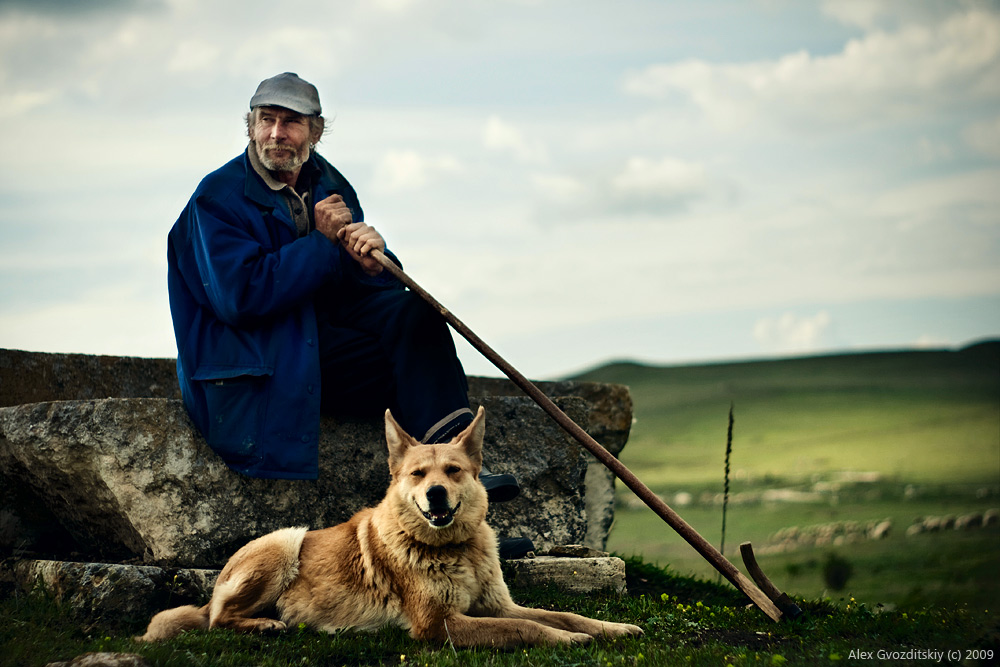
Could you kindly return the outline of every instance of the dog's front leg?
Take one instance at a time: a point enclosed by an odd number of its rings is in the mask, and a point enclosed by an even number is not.
[[[643,634],[643,630],[636,625],[606,622],[567,612],[550,611],[519,606],[511,598],[508,590],[499,577],[484,578],[485,583],[479,599],[469,612],[474,617],[491,617],[523,620],[572,633],[584,633],[595,638],[610,638]]]
[[[601,621],[569,612],[560,612],[524,607],[512,603],[499,614],[507,618],[520,619],[571,632],[584,633],[595,638],[613,638],[627,636],[635,636],[643,634],[642,629],[634,625]]]
[[[457,647],[485,647],[508,648],[527,645],[587,644],[593,639],[589,634],[569,631],[523,619],[483,617],[472,617],[460,614],[454,614],[440,619],[439,623],[425,627],[411,626],[411,636],[417,639],[450,642]]]

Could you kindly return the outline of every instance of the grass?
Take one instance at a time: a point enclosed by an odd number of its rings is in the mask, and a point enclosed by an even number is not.
[[[571,596],[552,589],[538,589],[519,595],[519,601],[535,606],[576,611],[595,617],[636,623],[646,631],[642,637],[577,647],[535,648],[505,650],[464,649],[413,642],[401,629],[387,629],[371,634],[346,632],[330,636],[303,629],[270,636],[242,635],[223,630],[190,632],[168,642],[152,645],[135,643],[129,638],[141,629],[144,619],[77,620],[41,593],[0,600],[0,666],[32,666],[70,659],[87,651],[137,653],[154,666],[208,665],[223,667],[241,665],[423,665],[429,667],[531,665],[535,666],[700,665],[776,665],[851,664],[852,651],[962,651],[964,656],[1000,656],[1000,628],[996,617],[971,608],[954,607],[903,612],[882,609],[848,598],[797,601],[807,613],[800,619],[775,625],[730,587],[678,575],[635,558],[626,560],[630,596],[601,595]]]
[[[787,507],[730,508],[727,556],[740,566],[738,543],[751,540],[757,551],[757,560],[771,579],[785,592],[811,600],[831,595],[848,595],[871,605],[890,605],[906,611],[929,605],[967,605],[971,608],[1000,612],[1000,580],[995,576],[1000,569],[1000,526],[972,531],[952,531],[907,537],[902,530],[893,530],[888,539],[833,546],[802,548],[787,553],[767,554],[761,550],[776,531],[788,525],[808,526],[845,520],[865,522],[885,518],[893,512],[891,503],[876,502],[860,506],[841,506],[834,515],[818,507],[795,507],[793,516]],[[639,556],[683,574],[715,580],[716,571],[648,510],[618,510],[612,547],[621,553]],[[720,518],[718,508],[689,508],[680,514],[699,532],[719,544]],[[854,572],[843,591],[832,591],[823,578],[822,566],[832,553],[851,562]],[[900,512],[910,512],[917,507],[899,504]]]

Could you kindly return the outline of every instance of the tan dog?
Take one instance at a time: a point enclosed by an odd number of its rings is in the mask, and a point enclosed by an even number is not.
[[[282,529],[249,542],[230,559],[218,577],[210,603],[202,607],[186,606],[162,612],[153,617],[142,641],[153,641],[173,637],[185,629],[225,627],[241,631],[281,630],[301,623],[328,632],[350,628],[373,630],[390,623],[407,629],[415,640],[452,641],[457,646],[513,646],[529,644],[587,643],[594,637],[614,637],[643,634],[638,626],[604,622],[574,614],[521,607],[513,602],[503,581],[494,531],[486,524],[487,494],[478,477],[482,463],[484,412],[482,407],[468,428],[447,444],[423,445],[403,431],[387,410],[385,418],[391,480],[385,499],[377,506],[360,511],[347,522],[324,530]],[[276,608],[278,619],[258,616]]]

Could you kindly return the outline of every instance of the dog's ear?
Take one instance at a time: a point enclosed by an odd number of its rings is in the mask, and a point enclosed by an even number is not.
[[[485,429],[485,410],[483,406],[480,406],[474,419],[456,438],[463,446],[467,455],[472,459],[481,467],[482,463],[482,452]]]
[[[388,462],[391,473],[395,470],[399,462],[401,462],[407,451],[410,447],[419,443],[402,429],[392,416],[390,410],[387,409],[385,415],[386,439],[388,447]]]

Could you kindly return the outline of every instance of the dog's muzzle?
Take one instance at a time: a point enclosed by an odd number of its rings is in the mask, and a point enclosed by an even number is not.
[[[452,523],[455,514],[461,505],[460,501],[454,508],[450,507],[447,498],[447,492],[445,488],[441,486],[433,486],[427,490],[426,495],[428,503],[428,510],[424,511],[416,501],[414,501],[418,508],[426,519],[433,527],[440,528],[446,527]]]

